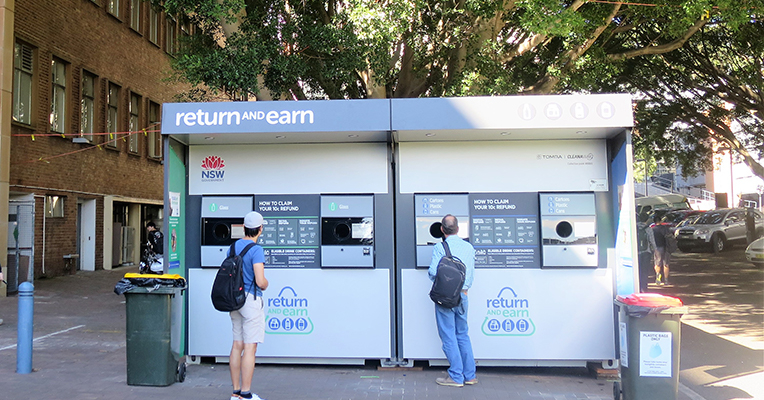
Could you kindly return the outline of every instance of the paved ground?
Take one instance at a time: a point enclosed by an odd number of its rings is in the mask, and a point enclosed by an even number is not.
[[[705,253],[675,254],[672,261],[671,285],[663,287],[649,286],[650,291],[678,297],[689,307],[689,314],[682,318],[683,325],[680,361],[680,388],[688,389],[708,400],[758,399],[764,400],[764,268],[754,266],[745,260],[743,246],[737,246],[720,255]]]
[[[190,365],[186,381],[166,387],[139,387],[126,385],[125,354],[125,298],[112,293],[114,285],[131,268],[112,271],[79,272],[75,275],[36,282],[33,374],[16,374],[16,297],[0,298],[0,317],[6,320],[0,327],[0,399],[10,400],[36,398],[57,399],[226,399],[230,389],[227,364]],[[651,286],[653,290],[680,297],[690,306],[692,318],[685,317],[692,325],[684,326],[682,335],[680,400],[723,400],[760,398],[757,391],[762,385],[761,372],[764,368],[762,351],[755,348],[757,343],[763,343],[764,287],[763,273],[741,261],[737,252],[720,257],[704,254],[679,255],[675,261],[674,286],[660,288]],[[594,378],[583,368],[479,368],[480,383],[474,387],[456,388],[441,387],[433,383],[436,377],[443,376],[445,369],[425,367],[421,370],[380,371],[373,367],[258,365],[255,374],[255,390],[266,399],[550,399],[612,399],[612,383]]]

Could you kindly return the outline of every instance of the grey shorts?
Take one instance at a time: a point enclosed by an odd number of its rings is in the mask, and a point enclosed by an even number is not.
[[[256,297],[252,294],[248,292],[244,306],[240,309],[229,313],[232,322],[233,340],[245,343],[263,343],[265,334],[265,316],[262,297]]]

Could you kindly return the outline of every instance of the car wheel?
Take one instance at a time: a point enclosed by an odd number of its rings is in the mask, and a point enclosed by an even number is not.
[[[712,240],[711,238],[712,249],[715,254],[718,254],[725,250],[726,246],[725,240],[724,239],[719,233],[713,235]]]

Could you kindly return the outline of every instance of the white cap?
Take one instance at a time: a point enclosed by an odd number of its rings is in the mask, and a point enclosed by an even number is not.
[[[257,228],[263,225],[264,220],[261,214],[257,212],[253,211],[249,213],[244,217],[244,227],[251,229]]]

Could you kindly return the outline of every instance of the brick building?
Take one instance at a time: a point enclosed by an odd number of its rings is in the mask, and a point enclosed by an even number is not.
[[[168,82],[170,58],[178,45],[178,38],[190,33],[190,25],[155,10],[144,0],[0,0],[0,234],[0,243],[7,242],[9,246],[0,246],[0,259],[11,290],[30,275],[29,266],[33,265],[34,278],[71,273],[77,269],[92,270],[139,262],[141,244],[145,239],[145,223],[151,219],[161,227],[163,196],[163,152],[159,127],[162,105],[183,89],[180,85]]]

